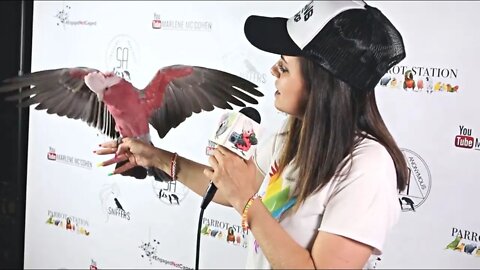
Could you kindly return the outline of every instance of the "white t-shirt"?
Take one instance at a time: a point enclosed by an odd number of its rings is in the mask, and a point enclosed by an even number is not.
[[[298,244],[310,250],[319,230],[349,238],[368,245],[374,248],[373,254],[363,268],[373,268],[378,255],[382,254],[383,245],[388,233],[398,220],[401,209],[398,199],[396,183],[396,173],[393,161],[384,146],[372,139],[364,138],[353,151],[353,159],[345,168],[351,167],[350,174],[342,179],[334,178],[322,189],[309,197],[296,212],[288,211],[280,220],[280,224]],[[256,165],[266,176],[260,188],[258,193],[263,196],[269,183],[272,166],[277,159],[285,135],[276,134],[267,142],[259,147],[255,157]],[[249,247],[246,268],[263,269],[271,269],[270,265],[259,246],[254,244],[254,236],[250,232]],[[290,185],[292,191],[296,181],[298,173],[293,171],[288,165],[282,174],[284,184]]]

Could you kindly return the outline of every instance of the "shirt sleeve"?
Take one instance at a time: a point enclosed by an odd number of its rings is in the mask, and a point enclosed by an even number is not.
[[[355,151],[351,163],[351,169],[347,177],[343,179],[336,180],[335,186],[328,200],[319,230],[343,236],[365,244],[374,248],[373,255],[381,255],[383,246],[388,233],[398,220],[400,212],[400,207],[396,185],[396,172],[392,158],[383,146],[376,142],[365,147],[361,147]]]

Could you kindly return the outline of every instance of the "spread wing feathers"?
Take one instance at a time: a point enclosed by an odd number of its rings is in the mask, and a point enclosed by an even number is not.
[[[0,86],[0,92],[13,93],[5,99],[12,101],[15,100],[20,100],[20,106],[25,107],[38,104],[35,109],[40,110],[44,110],[48,113],[75,119],[79,119],[96,128],[102,133],[112,138],[116,138],[120,135],[115,130],[115,122],[103,102],[99,101],[95,93],[90,90],[84,83],[84,76],[91,72],[98,70],[88,68],[78,67],[76,68],[62,68],[58,69],[44,70],[4,80]],[[18,89],[24,89],[19,92]]]
[[[167,86],[160,106],[154,109],[150,117],[150,123],[157,131],[160,137],[163,138],[171,128],[175,128],[193,113],[200,113],[202,110],[207,111],[211,111],[216,107],[224,109],[232,109],[231,104],[238,106],[245,107],[245,102],[258,105],[258,101],[250,95],[260,97],[264,95],[256,89],[258,86],[247,80],[232,74],[223,71],[196,66],[193,66],[193,72],[186,76],[177,78],[171,81]],[[145,91],[159,91],[156,89],[152,89],[146,88]],[[148,94],[147,96],[151,97],[160,96]],[[174,68],[179,66],[173,66]]]

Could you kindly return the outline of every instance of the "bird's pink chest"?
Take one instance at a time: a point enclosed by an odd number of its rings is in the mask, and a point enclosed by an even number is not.
[[[142,103],[136,91],[131,86],[129,83],[125,83],[113,86],[104,93],[104,101],[115,120],[119,132],[125,137],[135,137],[147,134],[149,130],[148,125],[148,119],[145,106]]]

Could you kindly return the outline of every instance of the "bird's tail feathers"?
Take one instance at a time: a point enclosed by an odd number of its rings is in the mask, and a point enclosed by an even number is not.
[[[172,179],[170,175],[163,171],[159,169],[154,167],[150,167],[147,169],[144,167],[140,166],[136,166],[122,173],[121,174],[121,175],[134,177],[138,179],[144,179],[148,176],[153,176],[156,181],[164,182],[165,181],[171,181]],[[149,140],[149,134],[148,136],[140,138],[141,140],[149,142],[153,147],[153,143]],[[115,169],[122,166],[124,164],[129,161],[125,160],[127,161],[118,162],[116,165]]]
[[[155,168],[152,167],[147,169],[141,166],[136,166],[122,173],[120,175],[133,177],[137,179],[144,179],[148,176],[150,176],[154,177],[154,180],[162,182],[167,182],[172,180],[172,179],[169,174],[159,169]],[[125,161],[117,163],[117,164],[115,168],[117,168],[121,166],[127,162]]]
[[[148,174],[149,176],[153,176],[156,181],[165,182],[172,181],[172,179],[170,175],[163,171],[159,169],[152,167],[148,169]]]
[[[141,166],[136,166],[120,174],[124,176],[129,176],[133,177],[137,179],[145,179],[147,175],[147,169]],[[115,169],[119,168],[120,167],[126,163],[128,161],[121,161],[123,162],[118,162],[115,167]]]

